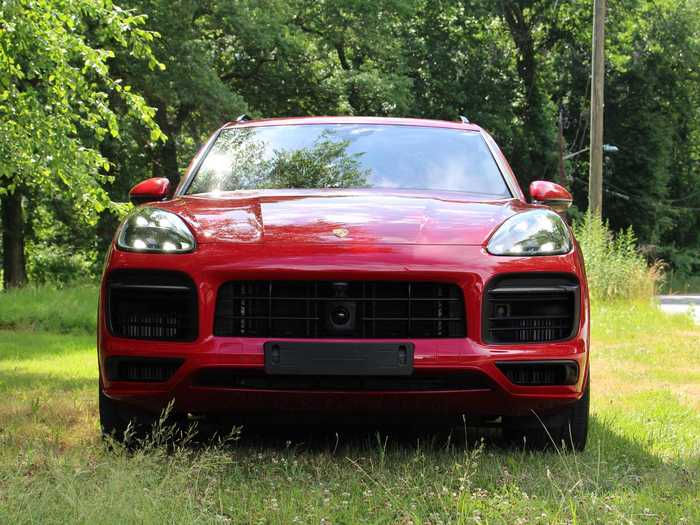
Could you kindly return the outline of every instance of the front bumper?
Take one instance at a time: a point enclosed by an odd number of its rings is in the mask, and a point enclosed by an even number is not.
[[[150,255],[111,251],[107,269],[144,269],[175,270],[188,274],[196,284],[199,307],[198,337],[195,341],[174,343],[121,338],[111,336],[104,316],[105,294],[103,288],[98,339],[101,384],[106,396],[158,412],[173,398],[179,412],[278,415],[282,413],[380,414],[387,413],[421,415],[455,414],[494,415],[522,415],[534,410],[545,412],[573,402],[581,397],[588,372],[588,308],[585,281],[577,254],[534,258],[507,258],[490,256],[477,246],[319,245],[313,247],[250,245],[200,245],[196,254],[176,255]],[[483,375],[489,387],[451,390],[415,390],[372,391],[255,389],[200,386],[194,380],[201,370],[215,368],[260,372],[264,368],[263,345],[274,338],[213,337],[212,333],[217,289],[222,283],[235,279],[319,279],[431,280],[457,283],[464,293],[468,337],[456,339],[414,339],[414,374],[472,372]],[[581,284],[580,316],[575,336],[567,341],[540,344],[506,345],[485,345],[481,335],[482,297],[485,286],[494,276],[524,272],[562,273],[575,275]],[[497,366],[496,362],[559,360],[576,361],[580,372],[576,384],[557,386],[519,386],[512,383]],[[161,383],[110,381],[105,372],[107,359],[114,356],[182,358],[183,363],[169,380]],[[356,342],[381,341],[368,339]]]

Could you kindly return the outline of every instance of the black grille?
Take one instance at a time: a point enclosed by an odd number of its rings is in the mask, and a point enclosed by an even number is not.
[[[496,279],[490,283],[486,290],[483,315],[484,339],[491,343],[523,343],[546,342],[568,339],[573,335],[578,323],[579,288],[577,280],[568,276],[534,275],[517,275]]]
[[[106,362],[107,377],[112,381],[162,382],[168,381],[184,361],[182,359],[170,358],[116,357],[109,357]]]
[[[186,275],[174,272],[121,270],[110,273],[107,284],[108,300],[107,304],[110,329],[114,336],[129,338],[174,341],[191,341],[197,338],[197,302],[194,284]]]
[[[546,361],[544,362],[501,362],[497,363],[497,367],[501,370],[512,383],[523,386],[571,385],[578,381],[578,364],[574,361]]]
[[[277,390],[380,391],[428,391],[451,390],[482,390],[491,388],[491,383],[481,373],[473,372],[416,374],[408,376],[288,376],[266,375],[257,371],[225,368],[202,369],[194,378],[193,385],[199,387],[245,389]]]
[[[231,281],[220,286],[217,299],[214,334],[220,336],[314,338],[453,338],[465,336],[465,316],[462,292],[457,285],[422,282],[385,282],[363,281],[338,282],[322,281]]]

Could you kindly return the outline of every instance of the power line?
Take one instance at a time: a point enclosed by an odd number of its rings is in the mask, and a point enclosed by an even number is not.
[[[616,191],[603,188],[604,192],[621,198],[625,200],[630,200],[631,196],[627,194]],[[574,176],[574,179],[582,183],[586,186],[588,186],[588,182],[583,179],[579,178],[581,177]],[[603,182],[604,186],[608,185],[605,181]]]

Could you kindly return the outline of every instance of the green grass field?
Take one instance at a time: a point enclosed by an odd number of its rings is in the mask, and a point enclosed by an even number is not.
[[[468,443],[461,428],[432,434],[356,432],[338,434],[323,428],[307,434],[242,429],[240,440],[206,447],[180,447],[169,453],[155,445],[133,452],[107,450],[99,437],[97,414],[97,374],[95,340],[89,325],[94,321],[94,289],[70,292],[65,302],[60,294],[34,308],[26,307],[33,299],[20,298],[9,311],[6,297],[0,300],[0,455],[0,523],[308,523],[313,524],[588,523],[700,523],[700,328],[685,317],[668,317],[649,306],[622,304],[599,307],[594,310],[592,368],[592,424],[587,451],[581,454],[533,453],[501,448],[496,436]]]

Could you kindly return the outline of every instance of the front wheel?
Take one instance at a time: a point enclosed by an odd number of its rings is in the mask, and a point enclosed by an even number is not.
[[[110,398],[104,394],[101,388],[99,390],[99,409],[101,430],[104,438],[108,436],[117,441],[122,443],[128,441],[132,438],[141,438],[149,433],[157,421],[157,417],[142,411],[139,411],[124,403]]]
[[[559,412],[545,416],[503,417],[503,434],[506,441],[515,446],[538,450],[542,450],[552,447],[580,451],[585,449],[587,439],[590,398],[590,380],[588,377],[582,398]]]

